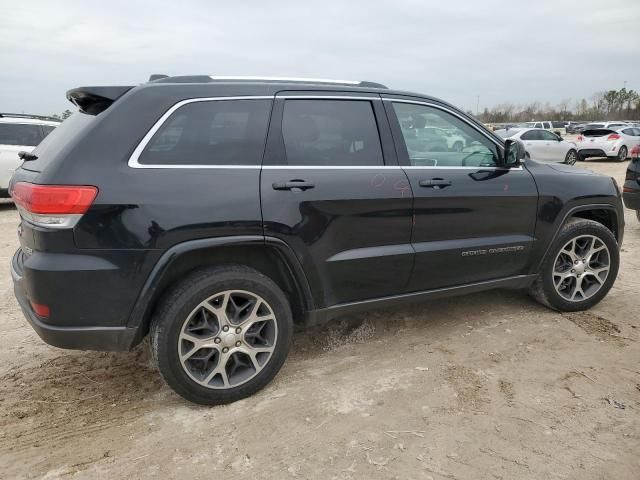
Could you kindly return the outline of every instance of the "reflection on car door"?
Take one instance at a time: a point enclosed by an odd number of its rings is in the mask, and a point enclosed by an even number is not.
[[[545,153],[546,160],[556,162],[564,161],[565,156],[567,152],[566,145],[564,142],[560,141],[558,136],[551,132],[543,130],[540,133],[542,140],[542,149]]]
[[[415,265],[407,291],[421,291],[520,275],[524,273],[533,242],[538,193],[533,177],[524,167],[502,168],[496,164],[502,153],[498,144],[447,107],[432,103],[419,104],[413,99],[388,95],[383,98],[398,151],[399,161],[408,175],[414,197],[414,225],[411,241],[416,252]],[[400,123],[418,115],[423,115],[432,122],[465,137],[469,146],[462,152],[424,152],[407,149]]]
[[[398,167],[393,142],[380,96],[346,94],[342,97],[334,92],[323,98],[317,91],[310,95],[299,92],[283,92],[276,97],[261,176],[261,195],[265,236],[283,240],[293,249],[304,269],[314,292],[320,292],[318,302],[325,306],[400,293],[404,291],[412,269],[414,254],[411,245],[412,213],[412,197],[405,173]]]

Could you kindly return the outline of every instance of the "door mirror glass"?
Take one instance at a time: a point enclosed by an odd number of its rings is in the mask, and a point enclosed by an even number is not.
[[[507,139],[505,142],[504,156],[505,162],[505,166],[514,167],[519,165],[525,158],[525,148],[522,142],[518,140],[511,139]]]

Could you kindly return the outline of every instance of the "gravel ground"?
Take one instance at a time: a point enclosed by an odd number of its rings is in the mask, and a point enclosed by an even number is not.
[[[609,296],[590,312],[561,315],[536,304],[523,292],[496,291],[427,303],[401,310],[377,311],[332,323],[321,329],[297,334],[290,358],[274,382],[259,394],[234,404],[215,408],[197,407],[182,400],[166,387],[150,363],[147,344],[127,353],[70,352],[45,345],[25,322],[13,296],[8,267],[0,274],[0,478],[155,478],[490,479],[637,479],[640,471],[640,319],[638,315],[640,224],[629,210],[619,278]],[[0,260],[6,265],[17,246],[15,209],[9,203],[0,205]],[[589,168],[612,175],[622,184],[626,164],[593,160],[585,163]]]

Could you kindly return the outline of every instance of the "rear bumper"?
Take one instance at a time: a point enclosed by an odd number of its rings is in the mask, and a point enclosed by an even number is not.
[[[84,350],[100,350],[123,351],[131,349],[137,340],[137,335],[138,328],[93,326],[71,326],[51,325],[36,315],[31,306],[19,262],[22,251],[18,250],[14,255],[11,261],[11,273],[14,285],[14,293],[28,322],[45,343],[61,348]]]
[[[636,192],[623,192],[623,198],[624,204],[626,208],[634,210],[640,210],[640,189]]]
[[[618,152],[612,152],[606,153],[604,150],[600,149],[595,149],[591,148],[593,149],[579,149],[578,152],[583,158],[594,157],[599,157],[616,156]]]

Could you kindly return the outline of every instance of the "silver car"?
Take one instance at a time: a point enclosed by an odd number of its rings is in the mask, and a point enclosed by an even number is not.
[[[601,157],[614,158],[618,161],[622,162],[628,158],[631,151],[635,146],[640,145],[640,128],[627,125],[622,127],[585,129],[578,137],[578,152],[581,159],[592,157]]]
[[[514,128],[516,129],[500,130],[494,132],[503,138],[519,139],[524,143],[526,151],[532,159],[545,162],[550,162],[565,163],[571,165],[575,164],[578,159],[578,156],[576,144],[566,141],[560,136],[547,130],[538,128]]]

